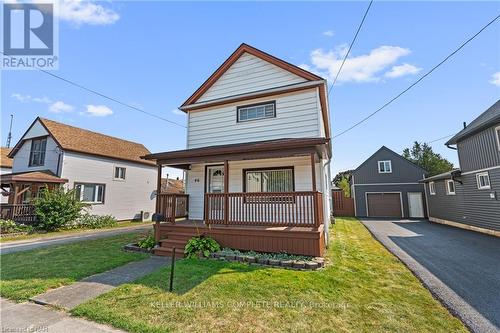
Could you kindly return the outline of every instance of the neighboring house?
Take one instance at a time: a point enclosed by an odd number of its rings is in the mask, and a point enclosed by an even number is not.
[[[500,236],[500,111],[500,100],[499,100],[446,143],[447,147],[455,146],[458,153],[460,168],[449,172],[424,179],[428,200],[428,212],[430,221],[447,224]]]
[[[155,193],[157,178],[157,169],[154,164],[139,157],[150,153],[142,144],[136,143],[78,128],[43,118],[36,118],[9,154],[13,161],[11,174],[1,176],[2,188],[10,188],[9,204],[29,204],[33,198],[37,197],[43,187],[53,188],[61,184],[70,189],[74,189],[80,200],[90,204],[90,213],[101,215],[112,215],[119,220],[140,218],[142,211],[153,212],[155,204]]]
[[[355,205],[355,215],[359,217],[381,217],[404,218],[422,218],[426,216],[424,189],[423,183],[419,183],[425,176],[426,171],[388,148],[383,146],[358,167],[353,173],[352,180],[352,188],[351,195],[354,199]]]
[[[6,147],[0,147],[0,175],[5,174],[11,173],[12,171],[12,159],[8,157],[9,152],[10,153],[11,149]],[[0,203],[7,203],[8,199],[8,197],[0,194]]]
[[[160,166],[167,166],[186,170],[186,189],[189,205],[189,220],[203,229],[190,229],[194,235],[197,231],[213,235],[222,245],[240,249],[320,255],[324,247],[330,214],[329,165],[331,156],[327,86],[325,79],[243,43],[179,108],[188,116],[187,149],[148,155],[146,159],[155,161]],[[173,232],[188,231],[189,222],[157,225],[156,238],[167,238],[161,244],[158,254],[169,254],[172,247],[183,245],[169,240]],[[171,199],[159,200],[157,212],[172,223]]]
[[[161,181],[161,193],[174,193],[181,194],[185,193],[184,185],[184,181],[179,179],[179,178],[175,179],[167,178],[162,178]]]

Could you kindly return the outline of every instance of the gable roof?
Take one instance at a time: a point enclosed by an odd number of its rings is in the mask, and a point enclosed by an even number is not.
[[[374,153],[369,157],[355,169],[354,168],[353,173],[360,169],[363,166],[381,151],[384,150],[390,153],[400,159],[403,160],[414,167],[421,169],[424,173],[428,172],[420,166],[405,158],[401,155],[386,147],[387,146],[383,146],[380,148]]]
[[[0,147],[0,167],[5,168],[12,168],[12,159],[8,157],[9,153],[10,153],[11,149],[6,147]]]
[[[37,117],[20,140],[9,154],[9,157],[13,158],[25,140],[23,139],[26,134],[37,121],[43,126],[62,150],[98,156],[150,165],[155,165],[152,162],[143,160],[140,156],[151,153],[144,145],[114,137],[95,132],[53,121],[48,119]]]
[[[261,59],[288,71],[305,79],[311,81],[324,80],[321,77],[283,60],[275,57],[256,48],[244,43],[243,42],[206,81],[180,106],[183,107],[195,103],[242,55],[246,52]]]
[[[496,100],[498,101],[476,118],[467,126],[455,135],[444,144],[446,145],[452,145],[474,134],[500,122],[500,100]]]

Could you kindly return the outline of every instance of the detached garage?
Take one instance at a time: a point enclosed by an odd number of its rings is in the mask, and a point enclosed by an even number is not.
[[[364,162],[353,172],[352,181],[352,196],[354,197],[355,213],[356,217],[379,217],[402,218],[422,218],[426,217],[425,194],[423,184],[418,182],[425,177],[425,170],[411,162],[384,146],[375,153]]]

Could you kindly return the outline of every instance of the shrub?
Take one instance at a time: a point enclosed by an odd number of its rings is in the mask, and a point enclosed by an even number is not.
[[[67,228],[72,229],[96,229],[110,227],[117,225],[117,219],[110,215],[98,216],[100,215],[92,215],[87,213],[82,215],[76,220],[72,223],[67,225]]]
[[[155,246],[155,240],[154,236],[150,235],[143,239],[138,242],[138,246],[141,248],[150,250],[151,249]]]
[[[209,257],[210,253],[220,251],[221,249],[220,245],[212,238],[203,235],[191,238],[188,242],[185,247],[184,253],[185,253],[187,258],[195,258],[202,254],[205,257]]]
[[[0,219],[0,233],[2,234],[6,234],[24,232],[28,232],[28,233],[33,231],[33,227],[27,225],[21,224],[19,224],[11,220],[6,220]]]
[[[82,208],[86,205],[77,200],[72,190],[66,192],[63,188],[51,190],[43,189],[40,197],[34,200],[35,212],[37,216],[38,220],[35,227],[49,231],[57,230],[65,226],[80,217]]]

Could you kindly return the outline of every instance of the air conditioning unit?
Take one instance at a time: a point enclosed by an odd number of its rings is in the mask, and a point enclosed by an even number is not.
[[[145,222],[152,221],[152,213],[148,211],[141,211],[140,218],[141,222]]]

